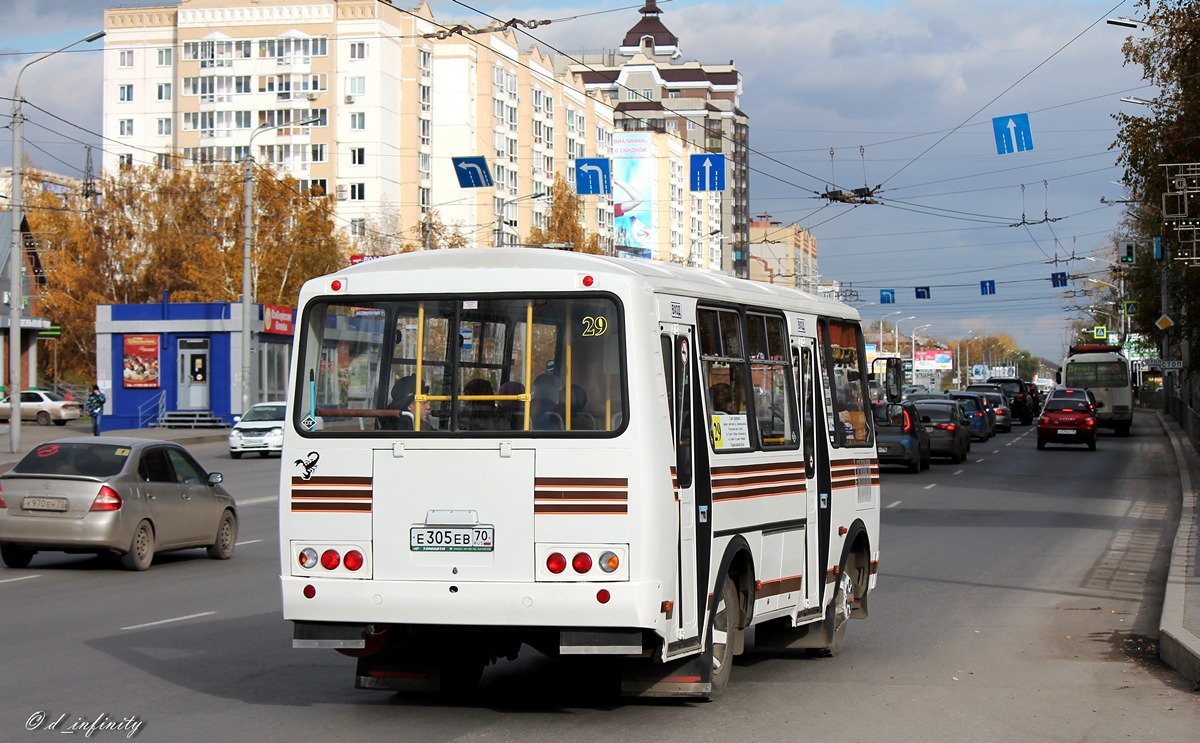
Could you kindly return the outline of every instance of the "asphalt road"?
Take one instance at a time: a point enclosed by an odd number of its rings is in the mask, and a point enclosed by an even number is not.
[[[95,742],[125,739],[135,726],[140,741],[506,741],[777,740],[830,741],[1193,741],[1200,726],[1200,694],[1157,660],[1152,647],[1174,521],[1169,445],[1152,417],[1139,418],[1132,438],[1102,437],[1098,452],[1062,447],[1039,452],[1027,426],[973,447],[971,460],[959,466],[941,462],[917,476],[885,467],[882,563],[870,618],[851,624],[844,654],[829,660],[748,648],[725,695],[711,704],[620,700],[592,663],[550,661],[531,652],[487,670],[477,697],[451,701],[353,690],[353,661],[331,651],[293,650],[279,607],[276,490],[279,459],[229,459],[222,442],[190,446],[208,468],[222,471],[241,505],[238,551],[230,562],[210,561],[201,549],[159,557],[146,573],[131,573],[92,557],[39,554],[27,570],[0,569],[0,740],[50,740],[72,727]]]

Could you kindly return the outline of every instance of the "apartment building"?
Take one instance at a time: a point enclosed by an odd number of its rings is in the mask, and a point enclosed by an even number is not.
[[[815,293],[818,275],[816,267],[817,253],[816,237],[797,223],[786,224],[773,218],[768,214],[760,214],[749,222],[749,257],[751,261],[749,279],[785,285]]]
[[[678,37],[664,25],[656,1],[647,0],[639,12],[641,18],[626,34],[619,50],[598,54],[583,54],[560,64],[581,75],[588,91],[602,94],[614,106],[617,128],[626,132],[653,132],[688,143],[699,152],[723,153],[727,160],[725,192],[702,192],[704,204],[689,203],[688,212],[704,214],[710,200],[718,202],[720,219],[715,236],[704,218],[689,218],[688,231],[684,239],[692,253],[718,253],[720,270],[744,278],[749,276],[749,169],[749,117],[739,108],[742,89],[741,77],[734,64],[713,65],[683,60]]]
[[[189,0],[174,6],[107,10],[105,14],[104,133],[108,140],[102,165],[107,169],[133,164],[192,165],[240,160],[251,152],[257,162],[297,179],[302,190],[334,194],[339,225],[371,252],[392,252],[406,246],[421,246],[430,214],[475,245],[519,245],[532,227],[544,225],[555,173],[574,181],[574,161],[580,157],[606,157],[612,145],[615,112],[607,101],[587,90],[577,73],[555,70],[554,61],[536,47],[521,53],[515,33],[504,30],[481,33],[453,33],[435,20],[424,1],[409,10],[386,0]],[[613,198],[585,196],[584,226],[609,247],[613,244]],[[461,188],[451,158],[486,156],[495,185],[490,188]]]

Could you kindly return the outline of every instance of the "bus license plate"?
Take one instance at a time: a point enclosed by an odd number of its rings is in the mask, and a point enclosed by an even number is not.
[[[22,508],[27,510],[68,511],[68,500],[65,498],[41,497],[23,497]]]
[[[443,527],[413,526],[410,531],[410,551],[452,551],[475,552],[492,552],[494,547],[494,526],[482,526],[464,527]]]

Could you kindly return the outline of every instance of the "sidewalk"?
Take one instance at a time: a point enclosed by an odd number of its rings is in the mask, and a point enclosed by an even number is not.
[[[1200,455],[1190,445],[1175,422],[1165,420],[1161,413],[1155,413],[1171,445],[1181,482],[1181,515],[1173,546],[1160,621],[1159,654],[1163,661],[1196,684],[1200,684],[1200,517],[1197,507],[1200,494]],[[0,472],[4,471],[34,447],[45,441],[70,436],[87,436],[91,434],[90,422],[84,419],[61,426],[40,426],[30,421],[22,424],[20,436],[21,453],[9,453],[9,425],[0,425]],[[184,444],[218,441],[228,438],[228,429],[169,429],[151,428],[119,431],[106,431],[105,435],[172,440]]]
[[[1174,540],[1160,620],[1159,655],[1163,661],[1194,683],[1200,684],[1200,548],[1200,519],[1197,512],[1198,492],[1195,488],[1200,487],[1200,457],[1184,436],[1177,423],[1165,420],[1162,413],[1155,413],[1170,441],[1180,476],[1182,501],[1179,525]]]

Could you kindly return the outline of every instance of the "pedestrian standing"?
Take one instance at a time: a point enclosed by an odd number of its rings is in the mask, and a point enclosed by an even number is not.
[[[97,385],[93,385],[92,390],[85,402],[85,409],[91,418],[92,422],[93,435],[99,436],[101,431],[101,420],[103,413],[104,406],[106,402],[106,396],[102,393]]]

